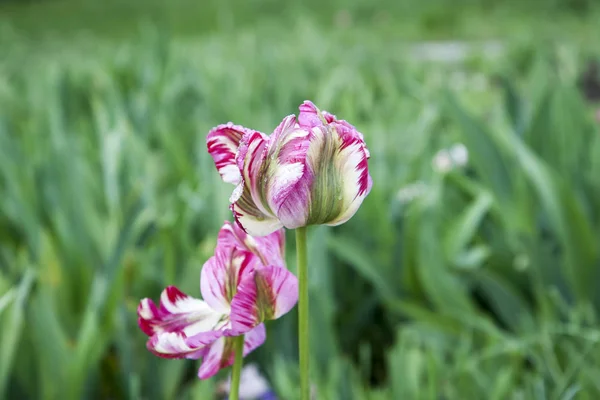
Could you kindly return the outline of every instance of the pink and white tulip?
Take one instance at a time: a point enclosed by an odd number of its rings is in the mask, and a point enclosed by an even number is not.
[[[143,299],[138,306],[138,323],[143,332],[148,335],[147,348],[158,356],[166,358],[204,358],[198,374],[203,379],[213,376],[222,368],[232,365],[234,360],[233,336],[244,335],[244,356],[262,344],[266,337],[264,321],[278,318],[289,311],[297,302],[298,290],[296,277],[285,268],[283,260],[284,232],[280,230],[262,238],[252,238],[238,227],[226,222],[219,233],[215,255],[206,262],[201,270],[200,289],[203,299],[197,299],[187,295],[172,285],[163,290],[158,307],[151,299]]]
[[[311,101],[305,101],[299,108],[300,112],[298,117],[291,115],[285,118],[270,136],[230,123],[217,126],[208,133],[207,147],[223,180],[236,185],[230,200],[235,219],[252,236],[265,236],[283,227],[293,229],[310,225],[338,225],[344,223],[354,215],[371,189],[372,181],[368,171],[368,160],[370,156],[362,134],[351,124],[317,108]]]

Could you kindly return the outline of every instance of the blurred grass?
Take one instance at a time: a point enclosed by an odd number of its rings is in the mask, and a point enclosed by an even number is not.
[[[0,20],[11,26],[28,40],[38,42],[53,37],[74,39],[72,35],[104,36],[119,39],[127,38],[140,23],[151,23],[175,36],[186,37],[217,32],[229,32],[272,24],[285,31],[300,16],[308,18],[321,28],[348,29],[363,28],[381,35],[416,40],[439,40],[448,38],[481,39],[545,37],[560,36],[593,42],[594,26],[600,14],[594,0],[504,0],[492,2],[481,0],[455,0],[450,8],[447,0],[426,0],[416,3],[412,0],[355,0],[351,1],[337,0],[326,1],[308,0],[300,2],[273,0],[206,0],[202,1],[174,0],[167,2],[156,0],[107,0],[100,2],[88,0],[2,0],[0,4]]]
[[[100,8],[96,3],[81,2],[77,13],[62,1],[26,5],[2,4],[2,15],[12,11],[10,26],[2,24],[0,75],[0,397],[53,399],[106,398],[213,398],[213,383],[195,379],[196,361],[157,359],[144,349],[145,336],[137,329],[135,309],[141,297],[157,298],[163,287],[172,283],[197,296],[199,268],[212,253],[217,229],[231,215],[226,207],[231,188],[221,182],[205,149],[205,135],[212,126],[229,120],[267,132],[307,98],[355,124],[364,133],[371,152],[370,168],[375,185],[359,212],[348,224],[335,228],[316,227],[310,230],[313,375],[319,399],[596,399],[600,393],[599,265],[600,137],[593,107],[582,98],[577,83],[589,57],[600,56],[587,34],[599,28],[567,13],[547,32],[531,32],[532,13],[505,19],[529,34],[517,39],[508,33],[504,52],[491,60],[476,52],[461,62],[439,63],[417,60],[403,39],[447,34],[388,23],[371,29],[367,2],[350,3],[350,25],[327,25],[340,3],[325,3],[313,17],[310,8],[298,17],[277,21],[272,2],[204,3],[206,29],[202,38],[185,37],[185,24],[169,36],[160,22],[139,28],[132,15],[160,15],[188,10],[150,1],[145,9]],[[269,341],[249,358],[258,361],[282,399],[295,400],[297,387],[295,313],[269,325]],[[460,141],[470,151],[468,165],[442,173],[431,164],[436,152]],[[117,25],[88,26],[91,32],[110,30],[108,36],[79,36],[80,26],[89,24],[85,12]],[[471,25],[473,32],[502,31],[502,17],[489,24],[481,12]],[[189,9],[189,21],[202,21]],[[58,34],[45,38],[52,24]],[[49,20],[33,28],[42,14]],[[577,20],[577,34],[567,30]]]

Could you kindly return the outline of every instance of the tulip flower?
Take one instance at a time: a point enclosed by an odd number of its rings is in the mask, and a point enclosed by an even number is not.
[[[317,108],[311,101],[305,101],[299,108],[299,116],[287,116],[270,136],[232,123],[220,125],[210,131],[207,140],[207,147],[223,180],[236,185],[230,200],[235,219],[251,235],[264,236],[284,227],[291,229],[313,225],[338,225],[344,223],[354,215],[371,189],[372,181],[368,171],[368,160],[370,156],[362,134],[351,124]]]
[[[138,306],[139,326],[149,337],[147,348],[156,355],[167,358],[180,358],[203,359],[198,375],[202,380],[211,377],[221,369],[234,363],[234,338],[243,335],[243,357],[264,343],[266,335],[264,321],[278,318],[289,311],[297,301],[298,294],[296,277],[284,268],[283,257],[284,234],[281,230],[260,238],[251,238],[242,229],[226,222],[219,233],[215,255],[206,262],[201,270],[200,285],[203,300],[190,297],[172,285],[163,291],[157,307],[151,299],[143,299]]]

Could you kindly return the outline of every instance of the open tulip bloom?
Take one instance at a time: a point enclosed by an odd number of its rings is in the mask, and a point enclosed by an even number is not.
[[[204,265],[201,271],[200,288],[203,300],[191,297],[172,286],[166,288],[161,295],[159,307],[151,299],[143,299],[138,306],[138,321],[140,328],[150,337],[146,347],[159,357],[203,359],[198,375],[202,379],[211,377],[221,369],[234,363],[234,337],[244,335],[243,352],[244,356],[262,344],[266,337],[264,321],[277,318],[286,313],[296,304],[298,297],[298,285],[296,277],[285,268],[283,260],[284,232],[279,230],[265,237],[253,238],[233,224],[226,222],[219,233],[215,254]]]
[[[211,130],[207,137],[207,147],[223,180],[236,186],[230,198],[231,207],[236,221],[245,231],[254,236],[265,236],[283,227],[296,230],[297,261],[299,285],[299,335],[300,396],[302,400],[309,400],[308,289],[306,235],[306,227],[310,225],[339,225],[350,219],[356,212],[372,188],[372,180],[368,171],[368,160],[370,156],[362,134],[352,125],[325,111],[321,111],[309,100],[300,105],[298,117],[291,115],[285,118],[270,136],[260,132],[230,123],[220,125]]]
[[[370,156],[362,135],[351,124],[317,108],[311,101],[305,101],[299,108],[300,112],[297,118],[293,115],[286,117],[270,136],[260,132],[230,123],[217,126],[211,130],[207,138],[207,147],[223,180],[236,186],[230,199],[232,209],[237,222],[251,235],[264,236],[282,227],[293,229],[310,225],[340,225],[353,216],[372,187],[367,161]]]

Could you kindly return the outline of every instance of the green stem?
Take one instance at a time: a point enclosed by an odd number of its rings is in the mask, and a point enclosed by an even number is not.
[[[300,380],[300,388],[301,400],[309,400],[310,396],[309,375],[309,310],[308,287],[307,252],[306,236],[307,227],[296,228],[296,242],[297,262],[299,285],[299,299],[298,303],[299,327],[299,358]]]
[[[241,335],[233,338],[235,355],[234,363],[232,369],[232,373],[231,384],[230,389],[229,400],[239,400],[239,390],[243,358],[244,339],[244,335]]]

